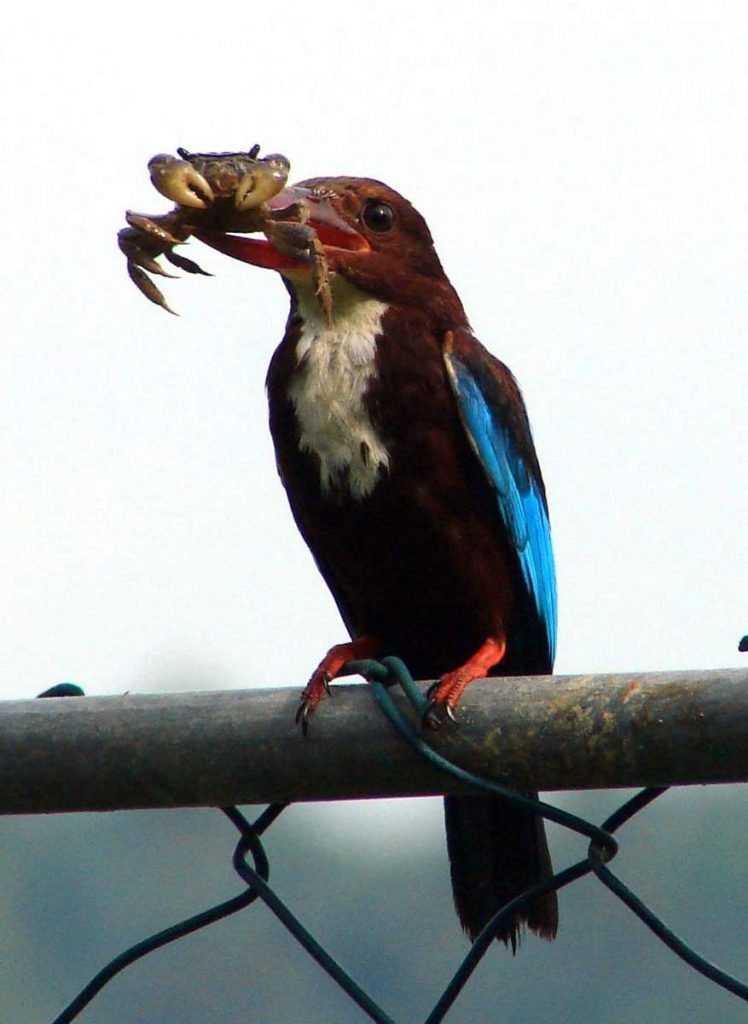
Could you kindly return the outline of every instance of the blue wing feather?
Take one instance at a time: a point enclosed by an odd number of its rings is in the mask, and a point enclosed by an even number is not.
[[[467,359],[448,347],[445,355],[462,420],[471,444],[481,463],[496,494],[500,514],[518,558],[522,579],[532,599],[545,633],[551,664],[555,655],[557,627],[557,601],[555,571],[549,519],[543,484],[538,471],[531,438],[519,392],[509,372],[501,365],[516,394],[501,393],[501,381],[487,359],[493,359],[475,340],[471,339],[477,350],[476,359]],[[512,401],[520,403],[521,416],[506,416]],[[528,453],[535,465],[528,464]]]

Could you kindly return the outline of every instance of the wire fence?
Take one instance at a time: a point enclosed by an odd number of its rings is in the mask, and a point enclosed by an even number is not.
[[[559,890],[591,874],[629,908],[675,955],[711,982],[747,1002],[748,985],[715,966],[674,933],[608,866],[618,851],[617,831],[667,790],[667,786],[647,787],[625,802],[599,826],[545,802],[528,798],[460,767],[436,751],[412,725],[392,697],[391,688],[398,685],[421,720],[428,701],[398,658],[350,663],[347,670],[369,679],[377,705],[405,743],[451,780],[456,780],[475,791],[500,796],[590,840],[586,857],[560,871],[502,908],[480,933],[423,1023],[436,1024],[444,1020],[495,938],[515,912],[551,890]],[[233,854],[233,868],[245,886],[239,894],[144,939],[108,962],[51,1024],[68,1024],[77,1019],[98,993],[128,966],[166,945],[240,911],[260,899],[321,968],[370,1019],[380,1024],[396,1024],[395,1020],[330,956],[268,884],[270,866],[261,837],[290,804],[273,803],[251,823],[236,806],[221,808],[240,835]],[[69,683],[45,691],[43,697],[76,696],[83,692]]]

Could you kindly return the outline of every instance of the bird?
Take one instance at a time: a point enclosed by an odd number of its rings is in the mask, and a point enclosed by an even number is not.
[[[511,371],[476,339],[456,291],[445,274],[426,221],[405,197],[376,179],[338,176],[311,178],[285,189],[270,203],[279,209],[297,202],[324,253],[330,301],[320,302],[320,284],[308,254],[290,252],[273,240],[205,231],[196,237],[236,259],[279,272],[291,299],[284,336],[271,358],[266,383],[277,468],[296,523],[336,603],[350,637],[327,651],[303,692],[298,716],[305,730],[330,683],[350,660],[396,654],[416,678],[431,681],[428,723],[453,718],[465,687],[475,678],[552,673],[556,642],[556,583],[546,494],[522,393]],[[473,941],[501,907],[533,885],[551,878],[552,867],[542,818],[499,797],[482,795],[444,797],[447,846],[454,901],[463,930]],[[551,891],[518,911],[496,936],[515,952],[526,927],[544,939],[554,939],[558,925],[557,895]]]

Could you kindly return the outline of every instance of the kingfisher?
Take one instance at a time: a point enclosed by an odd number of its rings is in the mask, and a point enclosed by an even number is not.
[[[279,272],[291,299],[284,337],[273,355],[267,375],[270,423],[279,474],[294,518],[339,609],[350,638],[328,650],[303,691],[299,714],[304,730],[329,685],[349,660],[396,654],[416,678],[437,680],[430,692],[429,720],[452,718],[463,690],[476,678],[552,673],[556,640],[556,584],[546,494],[523,399],[514,375],[474,336],[462,304],[441,265],[425,220],[403,196],[379,181],[354,177],[319,177],[286,188],[271,203],[279,208],[298,202],[324,251],[331,303],[319,302],[319,284],[308,257],[290,254],[270,240],[206,232],[197,237],[237,259]],[[472,940],[503,905],[553,873],[542,819],[496,796],[445,796],[445,821],[454,901],[463,929]],[[514,951],[526,926],[546,940],[555,937],[558,921],[556,894],[551,892],[518,913],[497,937]]]

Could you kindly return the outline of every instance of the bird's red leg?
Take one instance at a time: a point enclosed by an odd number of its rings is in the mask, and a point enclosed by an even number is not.
[[[381,641],[375,637],[364,635],[348,642],[335,645],[330,649],[315,670],[301,695],[301,703],[296,715],[296,721],[301,722],[303,733],[307,735],[309,718],[316,708],[325,692],[329,692],[329,684],[340,672],[346,663],[350,661],[375,657],[381,648]]]
[[[503,659],[506,651],[506,640],[503,635],[499,637],[488,637],[480,647],[464,664],[442,676],[429,690],[429,705],[423,722],[428,725],[435,725],[439,722],[434,713],[437,709],[443,707],[448,717],[454,721],[454,710],[463,692],[473,680],[485,677],[491,669]]]

